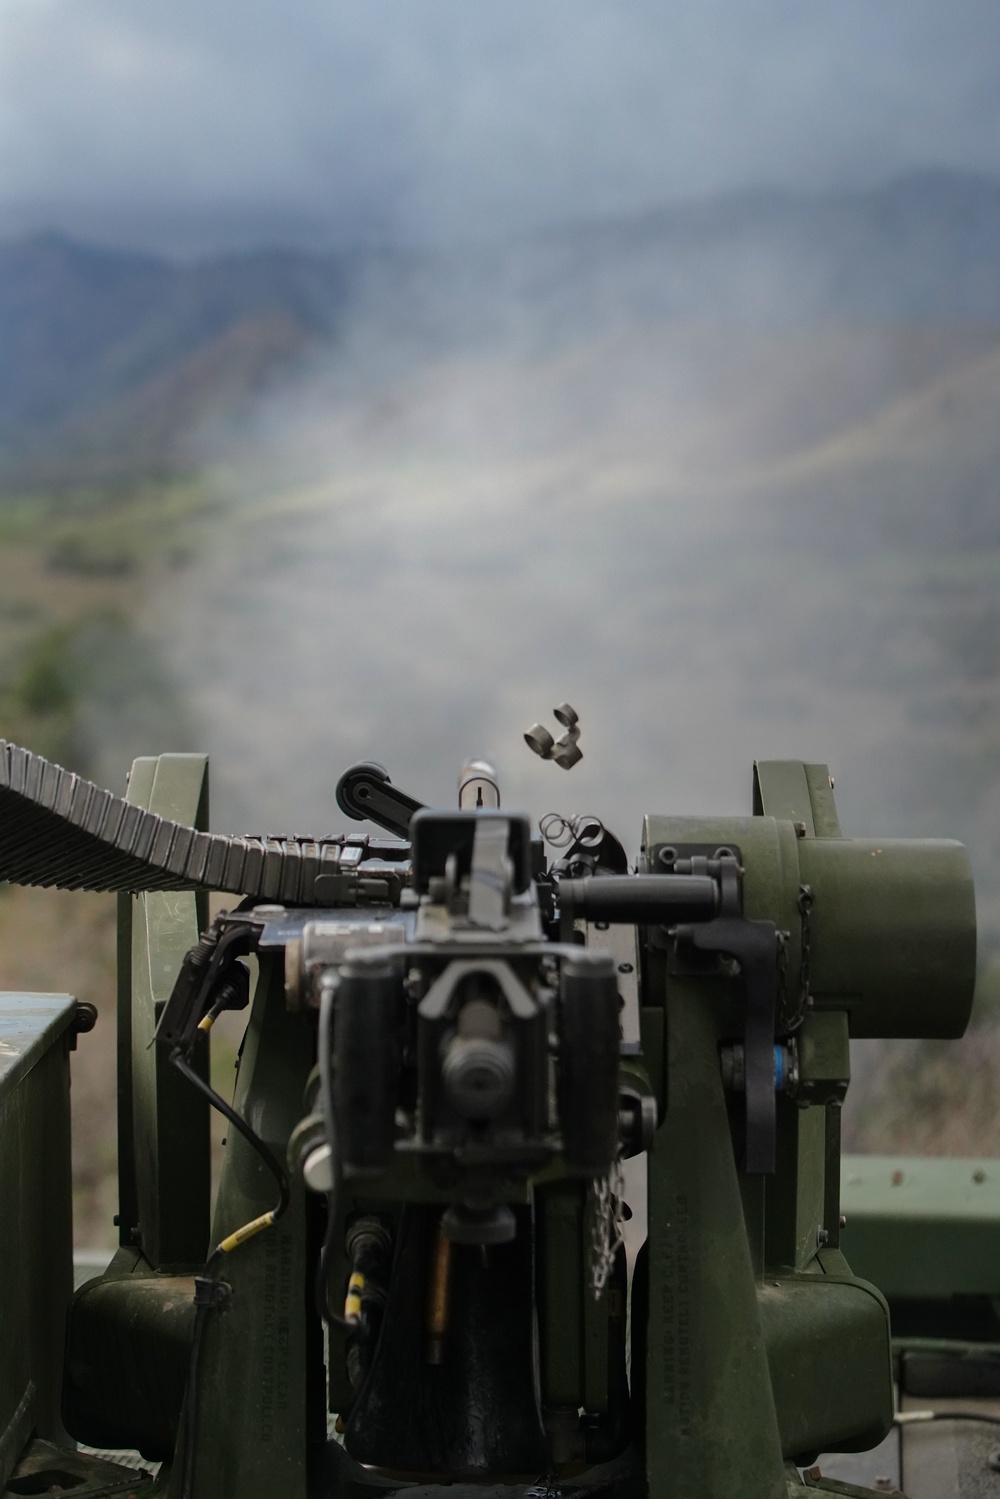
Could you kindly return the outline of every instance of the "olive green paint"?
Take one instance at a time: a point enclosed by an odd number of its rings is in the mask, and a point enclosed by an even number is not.
[[[718,1070],[718,1044],[739,1034],[743,986],[738,974],[697,979],[671,974],[663,954],[646,951],[644,1001],[665,1019],[665,1115],[649,1160],[649,1310],[646,1393],[647,1453],[650,1491],[774,1496],[783,1491],[783,1458],[838,1448],[856,1450],[879,1441],[891,1420],[892,1390],[887,1309],[879,1293],[855,1276],[836,1248],[839,1226],[839,1112],[849,1078],[849,1028],[867,1035],[900,1020],[897,997],[905,963],[898,953],[867,954],[868,970],[854,963],[850,993],[809,985],[811,1001],[797,1034],[801,1082],[798,1100],[777,1099],[777,1172],[770,1179],[749,1178],[740,1170],[742,1114],[739,1098],[725,1099]],[[831,931],[844,943],[841,870],[865,862],[866,900],[879,903],[887,920],[903,921],[914,900],[959,884],[959,895],[942,894],[945,913],[937,929],[958,966],[945,995],[918,991],[906,1023],[935,1032],[954,1023],[955,1008],[971,994],[969,960],[975,946],[962,861],[947,844],[909,844],[909,853],[869,874],[872,844],[841,839],[825,766],[759,765],[754,818],[650,818],[644,832],[644,850],[661,843],[735,845],[743,856],[743,912],[785,931],[787,1003],[799,995],[804,936],[812,974],[822,975]],[[804,884],[813,886],[813,914],[824,909],[827,927],[804,924],[798,901]],[[642,1015],[651,1071],[662,1043],[646,1025],[647,1007]]]
[[[743,913],[750,918],[771,920],[786,936],[785,956],[790,985],[795,985],[801,972],[803,934],[808,933],[810,954],[809,990],[814,1007],[847,1013],[851,1038],[897,1037],[946,1038],[962,1035],[970,1014],[975,981],[976,929],[974,892],[967,853],[960,844],[947,840],[884,840],[798,836],[794,822],[761,815],[756,817],[649,818],[644,833],[644,851],[659,844],[710,843],[739,847],[743,860]],[[806,924],[798,906],[803,886],[812,891],[812,907]]]
[[[577,1408],[584,1405],[584,1356],[582,1306],[584,1294],[582,1252],[584,1190],[578,1182],[568,1181],[544,1187],[536,1192],[536,1220],[539,1230],[539,1306],[542,1406]]]
[[[0,1236],[0,1283],[5,1293],[0,1300],[0,1490],[32,1435],[58,1440],[63,1435],[60,1407],[65,1311],[72,1289],[72,1194],[70,1168],[69,1034],[77,1004],[70,996],[3,993],[0,997],[0,1202],[4,1228]]]
[[[67,1356],[64,1413],[68,1431],[77,1440],[101,1449],[132,1448],[157,1461],[172,1457],[187,1377],[195,1314],[193,1277],[158,1274],[135,1251],[123,1250],[107,1273],[81,1287],[72,1300],[67,1327]]]
[[[759,1305],[784,1456],[811,1461],[820,1451],[862,1451],[876,1445],[889,1431],[894,1413],[888,1307],[876,1289],[860,1280],[821,1274],[767,1278],[759,1291]]]
[[[205,1332],[199,1384],[195,1492],[200,1495],[239,1495],[239,1499],[306,1499],[308,1403],[323,1404],[322,1368],[314,1369],[307,1341],[306,1235],[304,1190],[295,1184],[290,1209],[281,1221],[227,1254],[220,1273],[233,1289],[230,1299],[209,1317]],[[284,1158],[288,1140],[300,1114],[306,1081],[313,1063],[315,1042],[307,1016],[285,1010],[283,962],[262,958],[242,1056],[234,1104],[280,1161]],[[241,1134],[229,1131],[212,1230],[213,1244],[274,1206],[278,1193],[273,1177]],[[175,1468],[169,1498],[178,1499],[180,1474]]]
[[[135,1176],[123,1195],[123,1206],[133,1207],[136,1222],[123,1225],[122,1241],[138,1243],[150,1264],[157,1268],[191,1268],[204,1262],[208,1246],[210,1171],[208,1105],[172,1067],[160,1048],[151,1045],[161,1010],[168,999],[184,954],[199,940],[200,908],[195,892],[157,892],[133,897],[128,922],[131,938],[130,1003],[121,1010],[129,1031],[129,1080],[122,1093],[131,1098],[132,1140],[124,1155]],[[207,816],[207,758],[202,755],[176,754],[136,760],[130,778],[127,799],[163,816],[187,825],[202,826]],[[195,1063],[207,1077],[207,1043],[197,1049]],[[125,984],[120,981],[119,1001],[125,1000]]]
[[[804,840],[799,849],[801,880],[813,888],[811,989],[817,1006],[848,1011],[851,1037],[954,1038],[964,1033],[970,1014],[975,980],[976,926],[974,891],[968,857],[962,845],[946,840],[852,839]]]
[[[667,1006],[668,1110],[649,1157],[649,1310],[646,1377],[646,1452],[650,1494],[698,1494],[700,1499],[783,1499],[785,1484],[781,1447],[727,1111],[719,1073],[717,1021],[699,986],[691,982],[672,982]]]
[[[759,761],[754,763],[753,780],[753,815],[766,815],[801,824],[802,836],[823,838],[842,836],[833,794],[833,784],[826,764],[791,761]]]
[[[877,1283],[888,1296],[946,1298],[958,1293],[1000,1296],[1000,1163],[995,1159],[844,1156],[842,1174],[842,1207],[847,1220],[841,1242],[854,1270]]]
[[[795,1101],[783,1096],[777,1099],[778,1170],[766,1183],[766,1258],[768,1265],[805,1270],[823,1243],[837,1243],[839,1231],[839,1157],[836,1149],[828,1162],[832,1124],[834,1145],[839,1147],[839,1109],[848,1084],[850,1065],[846,1015],[842,1012],[809,1012],[797,1035],[800,1078],[799,1098]]]

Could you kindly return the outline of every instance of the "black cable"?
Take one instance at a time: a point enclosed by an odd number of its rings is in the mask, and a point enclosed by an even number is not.
[[[170,1061],[193,1086],[206,1097],[210,1104],[227,1119],[251,1146],[275,1178],[279,1191],[279,1200],[273,1211],[273,1221],[278,1221],[287,1210],[290,1199],[287,1175],[283,1167],[266,1144],[239,1113],[218,1094],[197,1072],[190,1064],[182,1050],[177,1048],[170,1055]]]

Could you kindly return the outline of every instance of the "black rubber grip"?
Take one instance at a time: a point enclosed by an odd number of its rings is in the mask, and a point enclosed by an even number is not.
[[[404,839],[408,837],[410,820],[415,812],[422,809],[422,804],[392,785],[387,771],[375,762],[362,762],[350,767],[341,777],[336,786],[336,802],[344,813],[355,820],[369,820]]]
[[[670,925],[702,922],[713,919],[719,908],[719,888],[714,880],[706,876],[666,875],[622,875],[560,880],[558,888],[561,912],[564,919],[584,918],[590,921],[604,921],[617,924]]]

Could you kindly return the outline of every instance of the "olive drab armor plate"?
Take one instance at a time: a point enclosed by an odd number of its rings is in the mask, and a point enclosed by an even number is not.
[[[157,1495],[170,1499],[311,1499],[416,1488],[425,1499],[609,1494],[622,1499],[774,1499],[811,1489],[862,1494],[877,1476],[864,1453],[920,1499],[919,1442],[899,1440],[896,1401],[991,1394],[991,1322],[972,1343],[949,1309],[953,1290],[992,1308],[999,1215],[988,1162],[933,1215],[945,1186],[891,1162],[848,1166],[846,1196],[858,1233],[842,1225],[840,1119],[855,1036],[958,1037],[968,1021],[975,970],[975,910],[967,857],[955,842],[842,837],[826,767],[791,761],[756,765],[751,816],[646,819],[636,860],[596,818],[546,817],[552,861],[527,817],[504,809],[491,767],[474,761],[453,811],[424,808],[372,763],[351,767],[337,791],[342,811],[386,830],[315,839],[211,835],[205,757],[170,754],[137,761],[122,799],[15,746],[0,744],[0,879],[119,893],[118,1085],[120,1248],[107,1272],[70,1297],[68,1042],[88,1021],[71,998],[5,995],[0,1006],[0,1201],[19,1232],[0,1253],[0,1492]],[[209,1083],[210,1028],[227,1008],[247,1012],[234,1096],[217,1095]],[[218,1190],[211,1198],[209,1109],[228,1119]],[[568,769],[580,730],[574,713],[559,760],[542,725],[535,751]],[[646,1209],[649,1229],[640,1247],[629,1226]],[[230,893],[210,921],[209,892]],[[958,1453],[953,1434],[932,1451]]]

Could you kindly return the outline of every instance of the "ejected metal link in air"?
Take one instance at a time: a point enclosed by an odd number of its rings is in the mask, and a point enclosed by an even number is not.
[[[343,837],[327,840],[220,836],[202,832],[151,813],[24,749],[0,740],[0,879],[28,885],[100,891],[146,891],[206,888],[304,905],[322,904],[320,879],[357,866],[365,850],[347,844]]]
[[[554,716],[566,731],[558,740],[540,723],[534,724],[524,735],[525,742],[540,758],[552,760],[562,768],[569,770],[584,757],[578,745],[580,732],[578,715],[571,705],[563,702],[554,709]]]

